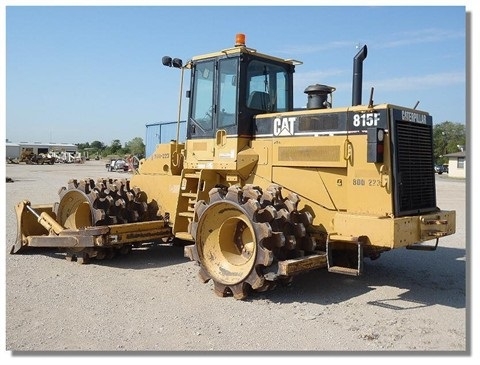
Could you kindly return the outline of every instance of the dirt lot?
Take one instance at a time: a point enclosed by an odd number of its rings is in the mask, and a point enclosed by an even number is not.
[[[377,261],[365,260],[365,275],[356,278],[320,271],[314,271],[296,278],[292,285],[252,296],[245,302],[213,295],[211,283],[201,284],[197,277],[197,266],[185,258],[181,247],[157,247],[139,250],[112,260],[83,265],[67,261],[62,254],[50,249],[38,249],[28,254],[10,255],[9,251],[16,237],[16,220],[13,208],[18,201],[28,199],[34,204],[58,202],[57,190],[71,178],[100,177],[128,177],[127,173],[107,172],[102,161],[89,161],[80,165],[6,165],[6,175],[15,181],[6,184],[6,238],[4,247],[6,267],[6,350],[20,357],[31,351],[155,351],[165,353],[187,352],[206,353],[225,351],[261,353],[265,351],[322,354],[334,354],[354,352],[428,354],[440,353],[468,357],[471,346],[469,338],[471,328],[469,320],[466,256],[466,182],[437,175],[437,204],[444,209],[457,210],[457,234],[441,239],[438,250],[431,252],[413,251],[401,249],[386,253]]]

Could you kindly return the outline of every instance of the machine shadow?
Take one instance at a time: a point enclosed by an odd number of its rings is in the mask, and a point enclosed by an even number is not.
[[[467,299],[465,249],[439,247],[435,252],[414,251],[402,249],[384,253],[380,259],[373,261],[365,258],[363,274],[359,277],[330,273],[324,268],[297,275],[289,285],[278,283],[274,289],[259,293],[252,291],[245,301],[267,300],[276,303],[306,302],[324,305],[344,302],[384,287],[394,287],[401,293],[391,298],[370,301],[366,300],[366,304],[397,310],[406,310],[434,305],[442,305],[454,308],[465,308]],[[141,270],[166,267],[188,263],[196,265],[183,255],[184,249],[183,243],[171,245],[147,245],[134,249],[128,255],[118,255],[112,259],[94,260],[88,265],[95,265],[132,270]],[[29,251],[22,254],[39,254],[65,260],[64,253],[47,248]],[[224,298],[221,300],[235,300],[232,298]],[[67,264],[77,265],[72,262]],[[198,282],[199,286],[204,284]]]
[[[363,275],[356,277],[330,273],[325,269],[315,270],[295,277],[292,283],[287,286],[278,286],[272,291],[251,296],[252,300],[261,297],[277,303],[305,302],[325,305],[344,302],[383,287],[394,287],[401,293],[393,297],[380,300],[366,301],[366,304],[398,310],[404,310],[435,305],[442,305],[454,308],[465,308],[467,296],[465,250],[452,248],[439,248],[434,252],[424,252],[405,250],[399,250],[386,253],[379,259],[375,261],[365,259]]]
[[[107,267],[112,267],[121,269],[136,270],[159,268],[190,262],[191,261],[183,256],[184,246],[177,244],[170,245],[166,244],[145,244],[138,248],[134,248],[127,254],[116,254],[114,257],[100,260],[96,259],[91,259],[87,265],[95,265]],[[57,259],[62,260],[66,260],[66,253],[57,249],[43,248],[25,252],[21,254],[42,254]],[[76,262],[70,262],[67,264],[76,265]]]

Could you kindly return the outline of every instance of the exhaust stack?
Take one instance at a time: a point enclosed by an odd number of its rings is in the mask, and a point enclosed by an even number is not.
[[[357,54],[354,58],[353,67],[353,73],[352,96],[352,106],[360,105],[362,102],[362,90],[363,68],[363,62],[367,55],[367,47],[368,46],[364,45]]]

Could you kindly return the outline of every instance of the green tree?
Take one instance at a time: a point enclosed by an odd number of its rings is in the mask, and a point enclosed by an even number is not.
[[[145,152],[145,144],[143,143],[143,139],[139,137],[135,137],[130,141],[126,143],[125,149],[130,153],[137,156],[144,156]]]
[[[104,143],[96,140],[90,144],[90,147],[94,148],[98,151],[100,151],[104,150],[106,146],[105,145]]]
[[[456,123],[448,121],[433,126],[434,159],[436,164],[444,164],[448,162],[448,158],[444,156],[447,154],[458,152],[466,149],[466,129],[464,124]]]
[[[109,147],[109,149],[111,154],[121,154],[123,153],[122,149],[122,145],[120,141],[121,140],[115,139],[115,140],[114,139]]]
[[[90,146],[91,145],[87,142],[85,143],[77,143],[76,146],[77,146],[79,150],[84,150],[85,148],[89,148]]]

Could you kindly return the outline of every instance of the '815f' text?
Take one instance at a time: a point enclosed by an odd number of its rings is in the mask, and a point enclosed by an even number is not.
[[[353,126],[356,127],[372,127],[377,126],[380,120],[380,114],[378,113],[365,113],[361,114],[355,114],[353,117]]]

